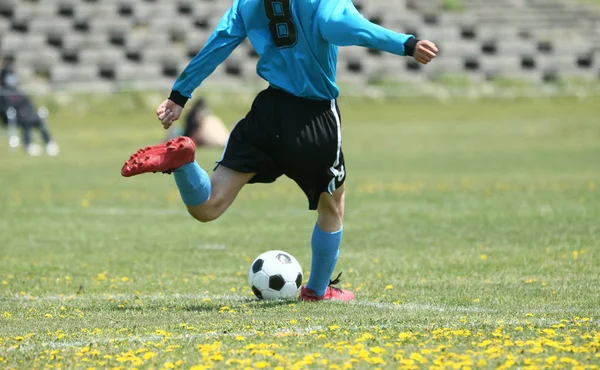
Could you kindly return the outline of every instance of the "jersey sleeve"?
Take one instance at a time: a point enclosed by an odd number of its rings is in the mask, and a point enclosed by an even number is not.
[[[317,19],[319,30],[323,39],[332,44],[340,46],[360,46],[367,47],[398,55],[411,55],[416,43],[414,36],[395,32],[375,24],[364,18],[358,11],[351,0],[344,0],[342,1],[322,1],[317,13]]]
[[[243,21],[238,11],[238,0],[235,0],[233,6],[226,12],[209,38],[206,44],[200,51],[190,62],[177,79],[172,89],[170,99],[181,106],[184,106],[194,90],[221,64],[246,37],[246,33]]]

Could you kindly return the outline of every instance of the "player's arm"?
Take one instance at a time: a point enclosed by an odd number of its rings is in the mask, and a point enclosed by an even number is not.
[[[226,12],[202,49],[190,62],[178,78],[173,87],[169,98],[158,107],[157,112],[158,117],[166,129],[181,115],[182,109],[191,97],[192,93],[232,52],[246,37],[245,27],[238,11],[238,0],[235,0],[231,8]]]
[[[363,46],[402,56],[414,56],[416,60],[422,63],[429,63],[437,54],[438,50],[432,42],[425,40],[417,40],[414,36],[395,32],[370,22],[361,15],[350,0],[322,2],[317,14],[319,29],[323,38],[330,43],[340,46]]]
[[[173,87],[173,93],[176,103],[184,104],[190,98],[192,93],[232,52],[246,37],[245,28],[240,15],[237,10],[238,6],[238,1],[234,1],[233,6],[226,12],[202,49],[190,62],[176,81]]]

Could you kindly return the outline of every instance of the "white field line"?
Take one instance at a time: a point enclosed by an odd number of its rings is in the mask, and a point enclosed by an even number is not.
[[[219,301],[247,301],[254,300],[253,296],[227,295],[186,294],[142,294],[138,295],[134,294],[88,294],[74,295],[53,295],[41,296],[17,295],[8,299],[0,299],[5,301],[14,300],[34,303],[38,301],[58,301],[65,302],[109,300],[131,300],[138,299],[154,301],[155,300],[198,300],[209,299]]]
[[[144,301],[169,301],[186,300],[201,301],[207,299],[218,302],[231,302],[260,303],[251,294],[246,296],[229,294],[221,295],[199,294],[142,294],[138,295],[132,294],[88,294],[74,295],[50,295],[44,296],[16,295],[12,297],[0,298],[0,302],[16,301],[26,303],[32,303],[48,301],[73,302],[119,300],[131,300],[140,299]],[[392,303],[355,300],[348,305],[372,308],[373,309],[392,310],[412,312],[483,313],[503,313],[505,310],[474,306],[457,306],[434,304],[406,303],[398,304]],[[556,307],[532,308],[522,307],[517,312],[536,314],[582,313],[586,311],[589,315],[600,316],[600,307],[590,310],[574,307]],[[347,303],[337,303],[332,304],[344,305]],[[292,299],[289,303],[295,303]]]
[[[354,305],[383,309],[406,311],[412,311],[460,313],[500,313],[507,312],[507,310],[493,309],[484,307],[472,306],[457,306],[445,305],[427,304],[411,303],[397,304],[381,302],[374,302],[358,300],[350,303]],[[585,309],[573,307],[559,307],[533,308],[529,309],[524,307],[517,310],[524,315],[528,313],[535,314],[542,314],[579,313],[586,312]],[[587,314],[600,316],[600,308],[596,308],[592,310],[587,310]],[[514,311],[508,309],[508,313],[514,314]]]

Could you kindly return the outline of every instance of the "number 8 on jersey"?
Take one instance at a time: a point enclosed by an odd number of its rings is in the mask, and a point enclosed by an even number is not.
[[[264,5],[266,14],[269,21],[269,25],[272,36],[275,43],[278,48],[290,47],[295,45],[297,41],[297,32],[296,27],[293,21],[290,3],[291,0],[264,0]]]

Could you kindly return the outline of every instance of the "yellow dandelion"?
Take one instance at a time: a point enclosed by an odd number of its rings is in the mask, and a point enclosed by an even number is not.
[[[472,300],[474,301],[472,302],[478,303],[476,302],[480,302],[480,298],[476,298]]]
[[[10,312],[5,311],[4,312],[3,314],[5,318],[9,318],[13,316],[9,313]]]
[[[220,352],[218,352],[214,354],[209,358],[213,361],[219,362],[224,360],[224,358]]]
[[[488,256],[485,254],[481,254],[480,257],[480,259],[485,261],[486,259],[487,261]]]
[[[243,341],[246,339],[244,338],[246,337],[242,336],[239,335],[234,338],[238,341]]]
[[[151,359],[157,355],[155,352],[147,352],[143,354],[142,357],[144,360],[148,360]]]
[[[414,366],[415,362],[414,360],[410,359],[403,359],[399,361],[402,366],[406,366],[410,367]]]
[[[4,280],[2,282],[3,285],[8,285],[8,281]]]
[[[393,289],[393,285],[387,285],[385,288],[385,290],[392,290]]]
[[[292,319],[288,322],[292,325],[293,325],[297,324],[297,320],[296,319]]]
[[[340,328],[340,326],[336,325],[330,325],[332,326],[328,326],[328,329],[332,331],[335,330],[336,330]]]
[[[372,357],[368,359],[368,363],[376,365],[384,365],[386,364],[382,357]]]
[[[265,361],[259,361],[255,363],[255,367],[259,369],[261,369],[266,368],[270,366],[269,362]]]
[[[43,316],[46,318],[53,318],[53,315],[49,313],[47,313]]]
[[[415,361],[423,364],[427,362],[427,358],[426,360],[420,353],[415,352],[410,355],[410,359],[414,360]]]
[[[369,349],[372,353],[379,354],[385,354],[386,352],[386,350],[380,347],[373,347]]]
[[[121,282],[125,282],[129,281],[129,277],[125,276],[124,276],[120,278]]]
[[[166,369],[174,369],[176,365],[171,362],[167,362],[162,366]]]

